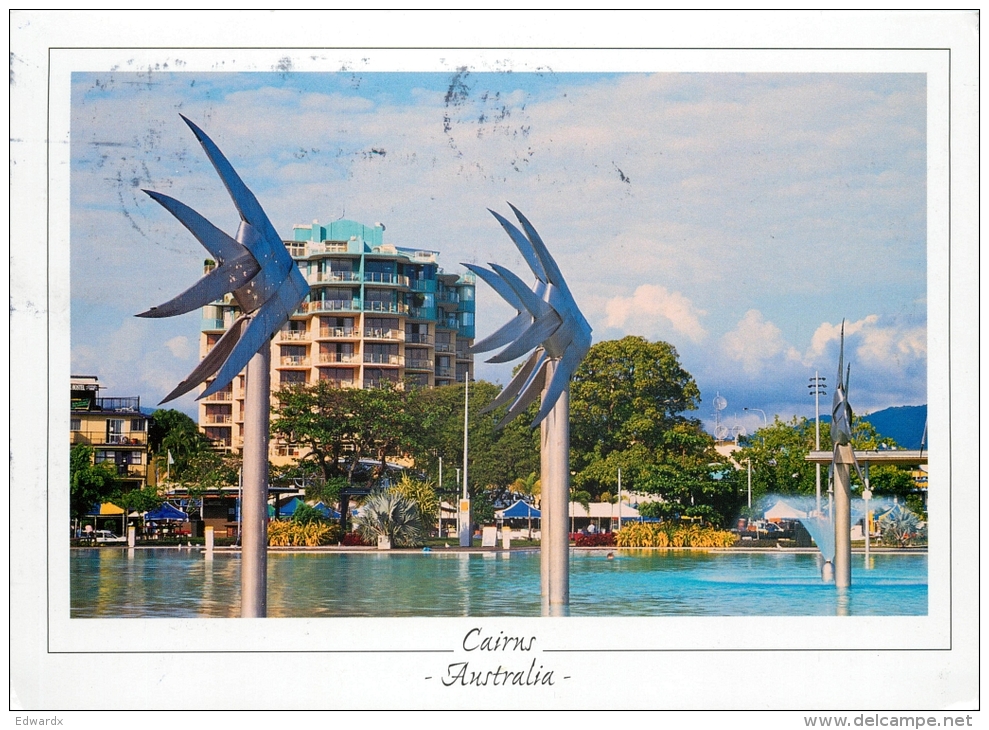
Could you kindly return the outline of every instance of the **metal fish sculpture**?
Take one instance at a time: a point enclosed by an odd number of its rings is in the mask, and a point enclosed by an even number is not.
[[[163,304],[135,316],[157,318],[178,315],[192,311],[231,293],[243,312],[189,376],[160,402],[165,403],[186,393],[215,374],[215,378],[199,397],[204,398],[226,387],[283,324],[309,293],[309,286],[259,203],[212,140],[194,123],[182,116],[202,146],[229,193],[242,220],[235,239],[219,229],[194,210],[171,197],[149,190],[143,191],[178,219],[203,245],[217,261],[218,266],[181,294]]]
[[[491,335],[478,342],[471,348],[471,352],[485,352],[504,346],[501,352],[490,358],[487,362],[505,362],[518,358],[532,350],[532,354],[494,401],[483,410],[489,411],[511,402],[507,413],[497,427],[502,427],[521,413],[545,390],[540,409],[531,425],[534,429],[549,413],[569,383],[577,367],[588,351],[591,343],[591,328],[580,311],[556,263],[532,225],[518,209],[509,204],[522,227],[522,231],[501,215],[489,209],[516,245],[537,280],[531,288],[512,272],[496,264],[490,264],[491,270],[470,264],[462,264],[491,286],[497,293],[517,310],[517,315]],[[546,365],[551,360],[558,361],[552,377],[546,388]]]
[[[834,447],[834,454],[833,463],[838,459],[838,446],[847,446],[851,444],[853,428],[853,414],[847,397],[850,374],[850,364],[846,367],[844,363],[844,320],[841,329],[840,351],[837,376],[833,399],[830,432]],[[854,450],[852,453],[853,463],[860,476],[864,479],[861,468],[854,458]]]

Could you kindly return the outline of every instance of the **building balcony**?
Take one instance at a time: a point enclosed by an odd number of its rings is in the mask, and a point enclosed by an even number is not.
[[[323,254],[328,254],[347,253],[349,249],[348,242],[337,242],[325,241],[318,243],[307,243],[306,248],[306,252],[308,256]]]
[[[334,283],[360,283],[362,280],[360,273],[351,271],[327,271],[325,272],[312,272],[306,277],[309,284]]]
[[[452,343],[445,343],[437,342],[435,345],[435,351],[438,353],[455,353],[455,345]]]
[[[214,414],[210,415],[206,415],[201,423],[212,425],[224,425],[232,423],[233,419],[232,414]]]
[[[405,332],[397,329],[392,329],[364,327],[364,335],[365,339],[372,339],[396,341],[405,341]]]
[[[233,395],[232,391],[221,391],[201,399],[205,402],[231,402],[233,399]]]
[[[437,366],[434,373],[437,378],[453,379],[455,375],[455,369],[448,367],[439,367]]]
[[[140,396],[130,397],[96,398],[95,400],[96,410],[106,412],[140,412]]]
[[[414,279],[416,280],[411,280],[409,285],[412,291],[417,292],[428,293],[435,292],[437,288],[437,282],[433,279]]]
[[[438,319],[437,326],[446,329],[457,330],[459,327],[459,320],[454,317],[440,317]]]
[[[306,341],[309,339],[307,330],[281,330],[278,334],[278,340],[283,342],[290,341]]]
[[[457,304],[460,300],[459,294],[455,291],[447,290],[436,292],[436,301],[441,304]]]
[[[316,312],[359,312],[362,310],[359,298],[349,300],[319,300],[301,304],[296,314],[303,315],[310,314]]]
[[[410,307],[409,312],[409,316],[412,318],[422,320],[435,320],[437,317],[437,309],[434,307]]]
[[[458,304],[457,311],[462,313],[466,312],[470,313],[475,311],[475,304],[474,300],[459,300]]]
[[[223,319],[205,318],[201,320],[201,331],[206,332],[216,332],[225,330],[224,321]]]
[[[409,276],[390,273],[372,272],[364,272],[363,281],[367,284],[375,284],[396,286],[405,287],[409,287]]]
[[[376,312],[402,314],[408,314],[409,308],[407,304],[396,302],[365,301],[363,311],[368,312]]]
[[[330,352],[326,353],[320,353],[318,356],[318,364],[336,364],[355,365],[360,363],[360,357],[356,354]]]
[[[426,333],[406,333],[405,339],[406,343],[431,345],[433,342],[433,337]]]
[[[475,330],[474,326],[470,325],[471,326],[462,326],[457,328],[458,337],[464,339],[473,340],[475,336]]]
[[[323,327],[319,329],[319,339],[354,339],[359,338],[359,329],[352,327]]]
[[[359,386],[353,379],[344,379],[320,377],[318,381],[328,383],[331,387],[340,388],[355,388]]]
[[[371,364],[393,366],[400,366],[404,365],[404,357],[398,355],[369,353],[364,353],[363,358],[363,362],[367,364]]]
[[[406,357],[406,369],[412,370],[433,371],[434,363],[431,358],[425,359],[421,359]]]
[[[310,359],[308,357],[300,356],[282,356],[280,359],[280,366],[291,367],[309,367],[310,363]]]
[[[130,434],[108,434],[103,430],[73,430],[70,435],[70,444],[87,444],[95,446],[112,445],[146,446],[147,442],[146,434],[141,432],[134,432]]]

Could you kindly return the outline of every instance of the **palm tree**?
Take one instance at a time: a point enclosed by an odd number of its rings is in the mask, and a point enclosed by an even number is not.
[[[365,541],[374,542],[380,537],[387,537],[392,546],[406,546],[413,547],[422,544],[424,532],[419,516],[417,505],[412,501],[390,491],[378,491],[369,495],[364,502],[363,510],[357,522],[357,531]]]
[[[540,499],[541,487],[541,483],[540,479],[535,472],[531,472],[526,478],[518,478],[510,485],[510,489],[515,493],[520,494],[538,507]]]

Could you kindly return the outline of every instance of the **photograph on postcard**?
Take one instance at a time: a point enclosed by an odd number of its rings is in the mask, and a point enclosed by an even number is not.
[[[157,52],[154,59],[70,73],[71,449],[66,534],[71,618],[618,616],[927,616],[929,612],[928,449],[944,440],[928,423],[929,80],[923,71],[653,71],[646,53],[630,66],[589,54],[575,63],[507,54],[449,70],[382,70],[388,59],[357,57],[343,71],[287,53],[267,70],[233,71],[188,54]]]

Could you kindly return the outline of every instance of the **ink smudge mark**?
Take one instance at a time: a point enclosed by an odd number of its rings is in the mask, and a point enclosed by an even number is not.
[[[624,173],[613,161],[612,163],[619,175],[621,182],[625,183],[630,185],[631,183],[630,179]]]

